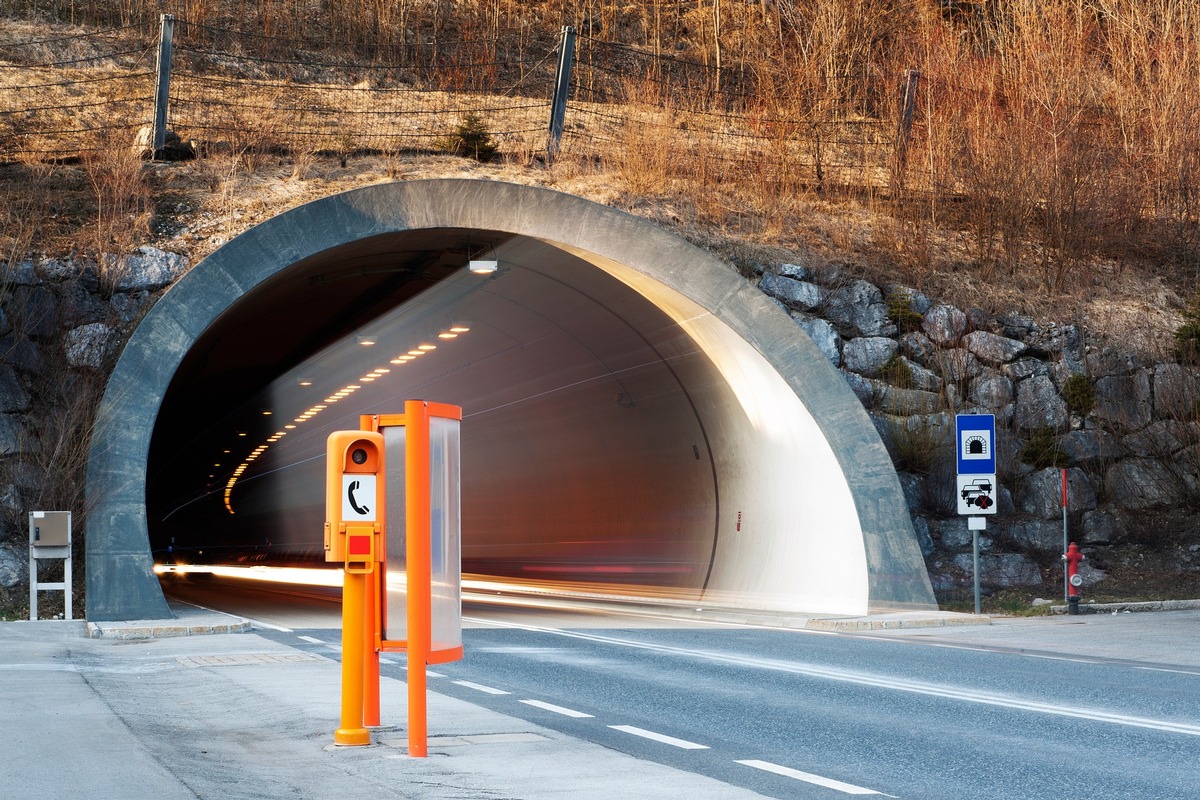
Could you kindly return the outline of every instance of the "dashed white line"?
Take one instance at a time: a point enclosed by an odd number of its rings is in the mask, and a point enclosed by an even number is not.
[[[644,738],[674,746],[683,749],[693,750],[704,749],[710,749],[709,746],[688,741],[632,726],[624,725],[609,725],[610,728]]]
[[[297,638],[315,644],[327,644],[323,640],[313,637],[305,635],[301,635]]]
[[[526,699],[519,702],[565,716],[575,718],[592,718],[593,715],[538,700]]]
[[[431,670],[426,669],[426,676],[430,678],[445,678],[447,675]]]
[[[481,692],[494,695],[508,695],[510,692],[495,688],[486,686],[468,681],[462,680],[455,680],[453,683]]]
[[[759,760],[737,760],[736,763],[827,788],[853,795],[881,795],[887,797],[892,797],[881,792],[832,779]]]

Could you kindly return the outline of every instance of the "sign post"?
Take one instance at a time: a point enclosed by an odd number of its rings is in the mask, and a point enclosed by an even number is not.
[[[978,532],[986,529],[986,515],[995,515],[997,491],[995,444],[995,417],[991,414],[960,414],[956,416],[957,509],[959,514],[968,517],[968,528],[972,530],[975,614],[981,613],[981,600],[979,576],[979,555]]]

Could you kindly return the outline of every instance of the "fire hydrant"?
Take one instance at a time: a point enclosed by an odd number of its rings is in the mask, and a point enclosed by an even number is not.
[[[1078,573],[1079,564],[1087,558],[1079,549],[1075,542],[1071,542],[1066,553],[1061,557],[1067,563],[1068,587],[1068,613],[1076,616],[1079,612],[1079,588],[1082,584],[1082,577]]]

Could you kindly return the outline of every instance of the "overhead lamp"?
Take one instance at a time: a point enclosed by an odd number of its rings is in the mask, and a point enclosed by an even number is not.
[[[449,331],[458,334],[469,332],[471,329],[469,324],[464,322],[456,323],[449,327]]]
[[[438,338],[447,340],[457,338],[459,334],[451,331],[446,331],[438,334]]]
[[[313,381],[307,378],[303,378],[298,381],[298,385],[303,387],[307,387],[313,385]]]
[[[469,269],[472,273],[480,275],[486,275],[494,273],[498,270],[498,260],[469,260]]]
[[[377,341],[377,337],[370,335],[360,335],[355,337],[356,343],[362,346],[371,346],[375,345]]]
[[[422,351],[431,351],[437,348],[437,346],[432,344],[422,344],[417,348]]]

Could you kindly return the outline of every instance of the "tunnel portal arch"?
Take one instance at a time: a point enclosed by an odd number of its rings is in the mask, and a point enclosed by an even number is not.
[[[655,305],[701,348],[735,399],[710,415],[724,500],[717,515],[711,570],[696,595],[780,610],[859,614],[875,609],[936,607],[896,472],[875,429],[841,375],[790,318],[758,290],[715,257],[644,220],[577,197],[545,189],[491,181],[440,179],[380,184],[335,195],[289,210],[233,239],[190,270],[156,304],[130,337],[110,378],[93,433],[87,476],[90,511],[87,527],[88,617],[96,621],[170,616],[153,570],[147,523],[147,459],[156,420],[174,375],[197,341],[242,297],[308,259],[376,237],[433,230],[485,231],[532,240],[567,253],[616,279]],[[742,511],[756,521],[743,530]]]

